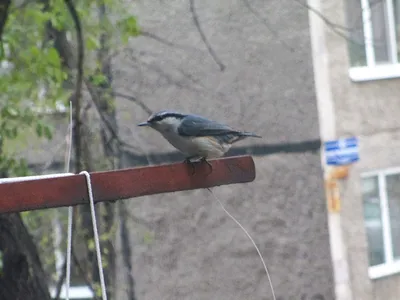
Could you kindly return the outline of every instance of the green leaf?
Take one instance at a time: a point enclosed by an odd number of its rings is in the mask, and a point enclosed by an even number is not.
[[[36,125],[36,135],[37,133],[38,137],[42,137],[43,133],[43,127],[41,123],[39,121]]]
[[[15,107],[10,106],[6,106],[8,107],[5,107],[5,112],[6,116],[13,118],[15,118],[19,116],[19,112],[18,111]]]
[[[91,35],[87,37],[86,42],[86,48],[89,50],[95,50],[99,49],[100,45],[100,44],[97,38]]]
[[[5,137],[12,140],[16,138],[18,133],[18,131],[17,127],[14,127],[10,128],[4,128],[3,132],[4,132]]]
[[[52,131],[50,127],[51,126],[45,125],[43,127],[44,135],[46,138],[50,140],[51,138],[52,140]]]
[[[129,16],[120,20],[117,22],[117,26],[121,31],[121,36],[124,43],[128,41],[130,37],[135,37],[139,35],[140,35],[140,30],[139,26],[137,22],[137,18],[133,16]]]
[[[89,250],[94,250],[95,246],[94,240],[92,239],[89,240],[87,245]]]
[[[92,83],[97,86],[101,86],[102,84],[107,83],[107,77],[103,74],[95,74],[97,75],[93,75],[91,78]]]
[[[18,135],[18,127],[14,127],[13,129],[12,127],[13,136],[15,139]]]
[[[48,62],[50,63],[54,66],[60,66],[60,58],[58,53],[56,49],[52,47],[53,48],[48,49],[47,58]]]

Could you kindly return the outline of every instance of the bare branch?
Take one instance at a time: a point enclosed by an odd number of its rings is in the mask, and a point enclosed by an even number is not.
[[[142,29],[140,33],[142,37],[143,36],[149,38],[162,44],[172,48],[179,49],[186,51],[189,50],[193,51],[197,51],[201,52],[203,51],[199,49],[194,47],[177,44],[166,39],[148,31]]]
[[[174,77],[169,73],[155,64],[149,63],[139,59],[132,53],[128,53],[129,57],[132,62],[140,65],[145,67],[149,70],[155,72],[163,78],[170,84],[172,84],[180,88],[183,88],[194,91],[199,92],[200,90],[181,82],[181,79],[172,78]],[[197,84],[191,75],[186,73],[184,77],[186,79],[188,79]],[[183,73],[182,70],[178,70],[182,73]]]
[[[211,56],[215,62],[219,67],[221,71],[224,71],[226,67],[225,66],[218,57],[213,49],[209,43],[201,27],[194,2],[196,0],[189,0],[190,2],[190,13],[191,11],[193,21],[200,35],[203,42],[207,48],[208,51]]]
[[[344,31],[350,32],[350,29],[342,25],[336,24],[331,21],[320,12],[314,8],[305,3],[302,3],[302,2],[298,0],[293,0],[296,2],[300,5],[314,13],[317,16],[335,33],[339,36],[356,44],[360,45],[364,45],[364,43],[361,43],[352,39],[351,38],[348,34],[344,33]]]
[[[145,103],[133,96],[127,95],[123,93],[117,92],[112,92],[113,97],[114,96],[123,98],[131,101],[135,103],[143,109],[146,113],[150,114],[154,113],[152,111]]]
[[[339,36],[356,45],[363,46],[368,42],[373,42],[374,46],[378,47],[382,46],[386,46],[386,43],[379,42],[379,41],[374,39],[370,40],[364,40],[361,42],[353,38],[349,35],[353,30],[359,29],[357,26],[353,27],[347,27],[343,25],[333,22],[319,11],[306,3],[304,3],[299,0],[293,0],[306,9],[312,12],[318,17],[335,33]],[[370,2],[370,7],[376,5],[383,0],[375,0]],[[357,20],[359,20],[363,17],[358,15]],[[362,21],[361,24],[362,26]]]
[[[261,21],[274,37],[275,38],[286,48],[291,52],[295,52],[295,49],[289,45],[283,40],[279,37],[279,35],[275,29],[273,29],[271,25],[253,8],[249,2],[249,0],[243,0],[243,2],[247,9],[257,18]]]
[[[133,149],[137,149],[136,147],[125,142],[120,139],[117,133],[114,129],[112,125],[100,108],[99,105],[98,101],[99,97],[95,88],[90,82],[89,80],[84,80],[85,83],[93,102],[96,109],[100,117],[101,121],[105,124],[111,135],[111,138],[117,140],[118,143],[122,146]]]
[[[319,17],[322,20],[329,26],[333,29],[337,29],[346,31],[350,31],[351,29],[345,26],[338,24],[335,23],[331,21],[320,12],[316,9],[312,7],[306,3],[304,3],[298,0],[293,0],[296,2],[300,5],[309,10]],[[245,0],[243,1],[247,1],[249,0]]]

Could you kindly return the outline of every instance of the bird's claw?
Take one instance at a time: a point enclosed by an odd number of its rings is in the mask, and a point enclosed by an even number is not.
[[[192,171],[191,175],[193,175],[195,174],[195,168],[194,164],[191,160],[191,157],[189,157],[185,159],[184,162],[185,163],[189,165],[190,167],[191,165]]]
[[[209,163],[205,157],[204,157],[200,159],[202,160],[201,161],[206,163],[209,167],[210,169],[210,174],[213,170],[213,168],[210,162]]]
[[[184,162],[185,163],[191,166],[192,170],[191,176],[192,175],[196,174],[195,173],[195,162],[193,162],[190,160],[194,157],[189,157],[185,159]],[[205,163],[204,162],[209,166],[210,170],[211,173],[213,169],[213,168],[210,162],[209,163],[205,157],[203,157],[200,159],[200,163],[201,162]]]

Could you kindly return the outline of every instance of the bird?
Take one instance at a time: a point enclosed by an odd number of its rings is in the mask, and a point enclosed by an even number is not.
[[[209,159],[222,157],[231,148],[232,144],[249,137],[261,138],[261,136],[251,132],[235,130],[231,127],[195,114],[187,114],[175,111],[167,110],[163,110],[153,114],[144,122],[138,124],[138,126],[147,126],[159,132],[169,143],[186,156],[185,162],[191,163],[195,160],[200,160],[204,161],[212,168],[211,164],[206,160]]]

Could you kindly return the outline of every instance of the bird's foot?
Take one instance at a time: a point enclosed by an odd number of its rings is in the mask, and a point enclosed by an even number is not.
[[[200,160],[195,161],[197,162],[192,161],[192,159],[197,158],[199,157],[194,156],[192,157],[187,157],[184,161],[184,163],[188,164],[192,169],[192,171],[191,175],[194,175],[195,173],[195,166],[196,162],[205,163],[207,164],[210,169],[210,173],[212,172],[213,168],[210,162],[207,161],[206,157],[201,157]]]
[[[212,172],[213,168],[210,162],[209,163],[205,157],[202,157],[200,161],[203,162],[204,162],[208,165],[210,169],[210,174]]]
[[[191,161],[191,159],[195,158],[193,157],[187,157],[183,162],[187,164],[188,164],[188,167],[189,165],[192,169],[191,175],[194,175],[195,173],[195,166],[194,162]]]

